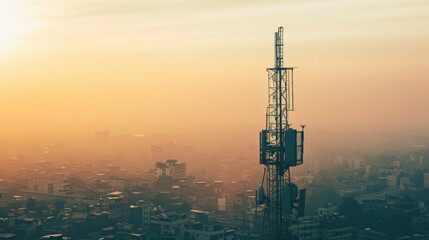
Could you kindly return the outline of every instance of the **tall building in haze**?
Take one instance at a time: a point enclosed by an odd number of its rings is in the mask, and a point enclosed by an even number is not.
[[[186,178],[186,164],[184,163],[180,163],[176,160],[171,159],[164,162],[157,162],[155,168],[156,166],[156,170],[155,170],[157,177],[165,176],[169,176],[173,179],[182,179]]]

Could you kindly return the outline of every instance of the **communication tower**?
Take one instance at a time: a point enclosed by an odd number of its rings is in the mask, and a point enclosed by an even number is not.
[[[257,203],[264,208],[263,227],[263,239],[272,240],[293,239],[293,236],[289,229],[291,222],[304,215],[305,189],[298,190],[298,186],[291,182],[290,167],[301,165],[303,161],[304,125],[302,125],[300,130],[293,129],[289,122],[289,112],[294,111],[293,75],[294,67],[283,67],[284,61],[283,56],[284,52],[283,27],[279,27],[274,36],[275,42],[275,58],[274,67],[267,68],[268,76],[268,106],[266,110],[266,128],[260,132],[260,164],[264,165],[264,174],[262,182],[257,191]]]

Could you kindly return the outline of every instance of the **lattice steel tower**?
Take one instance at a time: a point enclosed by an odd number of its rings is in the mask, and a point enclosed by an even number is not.
[[[279,27],[275,35],[275,64],[273,68],[267,68],[268,76],[268,106],[266,112],[266,128],[260,132],[260,163],[264,165],[264,175],[262,184],[259,187],[257,195],[258,203],[264,208],[263,231],[263,239],[277,240],[284,239],[292,239],[293,235],[289,230],[290,223],[298,217],[304,214],[305,189],[299,190],[299,201],[298,198],[298,187],[291,182],[290,167],[303,164],[303,156],[304,126],[301,124],[301,131],[291,128],[289,121],[289,112],[294,110],[293,81],[293,67],[283,67],[284,62],[283,55],[284,51],[283,32],[283,27]]]

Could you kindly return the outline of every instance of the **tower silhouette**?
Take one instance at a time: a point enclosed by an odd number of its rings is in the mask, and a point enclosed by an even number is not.
[[[304,125],[301,125],[301,130],[297,130],[291,127],[289,120],[289,112],[294,111],[293,75],[294,67],[283,67],[284,61],[283,56],[284,52],[283,31],[283,27],[279,27],[277,32],[275,32],[275,62],[273,68],[267,68],[268,76],[268,106],[266,110],[266,128],[260,132],[260,164],[264,165],[264,170],[263,183],[258,187],[257,202],[264,208],[263,225],[263,239],[271,240],[292,239],[293,237],[289,229],[291,222],[304,214],[305,189],[298,190],[298,186],[291,182],[290,168],[302,164],[303,162]]]

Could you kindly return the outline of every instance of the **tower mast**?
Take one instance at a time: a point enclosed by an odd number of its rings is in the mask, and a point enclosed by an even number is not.
[[[268,106],[266,112],[266,128],[260,132],[260,163],[264,165],[264,178],[265,186],[260,186],[258,190],[258,202],[264,207],[263,234],[263,238],[268,240],[291,239],[292,235],[289,230],[289,226],[292,220],[298,217],[298,213],[294,212],[298,207],[298,189],[296,185],[291,182],[290,167],[303,164],[303,126],[301,131],[291,128],[289,124],[289,112],[294,110],[293,89],[293,67],[284,67],[283,52],[284,54],[283,27],[279,27],[277,32],[275,32],[275,60],[273,68],[267,68],[268,76]],[[300,190],[300,198],[305,199],[305,188],[303,194]]]

